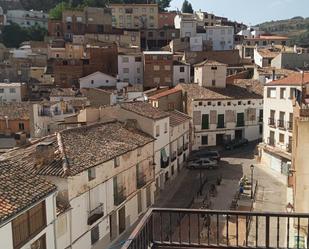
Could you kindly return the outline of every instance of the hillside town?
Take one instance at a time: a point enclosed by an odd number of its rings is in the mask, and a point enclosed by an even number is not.
[[[309,248],[309,174],[307,154],[309,150],[309,47],[299,46],[287,37],[266,32],[257,27],[234,21],[204,10],[181,11],[163,10],[157,3],[109,3],[104,7],[83,7],[63,9],[59,17],[40,10],[0,9],[0,30],[16,25],[23,29],[40,28],[48,30],[43,41],[29,40],[21,42],[17,47],[8,47],[0,42],[0,249],[103,249],[194,248],[241,248]]]

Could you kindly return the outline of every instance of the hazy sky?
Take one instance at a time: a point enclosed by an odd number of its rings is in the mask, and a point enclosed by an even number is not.
[[[274,20],[285,19],[290,18],[296,16],[300,16],[309,17],[309,0],[189,0],[195,10],[201,9],[204,11],[210,12],[221,16],[225,16],[233,20],[241,21],[247,24],[253,25],[258,24],[265,21]],[[171,9],[181,9],[182,4],[183,0],[172,0],[171,5]]]

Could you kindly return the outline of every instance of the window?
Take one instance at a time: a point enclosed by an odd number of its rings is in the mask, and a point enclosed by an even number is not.
[[[11,88],[9,89],[10,93],[16,93],[16,89],[15,88]]]
[[[166,71],[170,71],[171,70],[171,66],[169,65],[165,65],[164,67]]]
[[[269,88],[271,87],[267,88],[267,97],[270,98],[276,98],[276,88]]]
[[[19,123],[19,130],[24,130],[25,128],[24,127],[24,123]]]
[[[216,79],[212,80],[212,86],[215,86],[216,84],[216,80],[214,80]]]
[[[164,125],[164,133],[167,133],[168,129],[167,124],[166,122]]]
[[[30,248],[33,249],[46,249],[46,236],[45,234],[43,235],[38,239],[31,244]]]
[[[92,245],[96,243],[99,239],[99,226],[97,225],[91,229],[91,243]]]
[[[250,99],[247,103],[248,103],[249,106],[251,103]]]
[[[116,157],[115,159],[114,157],[114,166],[115,168],[119,166],[120,166],[120,157]]]
[[[227,102],[227,105],[230,106],[231,106],[231,102]]]
[[[259,124],[259,134],[262,135],[263,133],[263,124]]]
[[[159,71],[160,70],[160,66],[156,65],[154,65],[154,71]]]
[[[218,114],[218,117],[217,128],[225,128],[225,125],[224,114]]]
[[[209,129],[209,115],[207,114],[203,114],[202,117],[202,129]]]
[[[123,68],[123,73],[129,73],[129,68]]]
[[[185,67],[180,67],[179,70],[181,72],[185,72]]]
[[[201,140],[202,145],[208,145],[208,136],[206,135],[207,136],[203,136],[202,135]]]
[[[236,126],[239,127],[241,127],[245,125],[244,117],[244,113],[237,113],[237,121],[235,122],[237,122]]]
[[[148,32],[148,36],[151,37],[153,37],[153,32]]]
[[[198,101],[198,105],[201,106],[203,105],[203,102],[200,101],[199,103]]]
[[[209,101],[210,102],[207,102],[208,107],[209,106],[213,103]]]
[[[292,99],[297,95],[295,95],[296,93],[296,88],[290,88],[290,94],[289,98]]]
[[[12,221],[12,226],[13,242],[14,248],[18,248],[25,244],[29,239],[33,237],[41,231],[46,225],[45,204],[45,200],[37,205],[26,212],[20,215]]]
[[[135,57],[135,62],[141,62],[142,61],[141,57]]]
[[[159,137],[160,135],[160,127],[158,124],[156,127],[156,137]]]
[[[122,57],[122,62],[124,63],[128,63],[129,62],[129,58],[127,57]]]
[[[238,105],[241,105],[241,101],[238,101]]]
[[[280,99],[285,99],[286,97],[286,88],[280,88]]]
[[[284,143],[284,137],[285,137],[283,133],[279,133],[279,141],[280,143]]]
[[[94,80],[91,80],[91,84],[94,84]]]
[[[88,170],[88,181],[90,181],[96,178],[96,172],[94,167],[89,169]]]
[[[212,66],[211,69],[212,70],[217,70],[217,67],[216,66]]]
[[[220,106],[221,106],[221,102],[218,102],[217,105]]]
[[[0,93],[4,93],[4,89],[2,87],[0,90]]]
[[[185,79],[184,78],[180,78],[179,81],[179,83],[185,83]]]

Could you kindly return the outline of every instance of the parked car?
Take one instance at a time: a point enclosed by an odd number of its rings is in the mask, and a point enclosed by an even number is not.
[[[207,158],[202,158],[198,160],[190,161],[187,166],[187,167],[191,169],[213,169],[218,167],[218,162],[216,160],[212,160]]]
[[[197,151],[193,151],[189,159],[189,161],[192,161],[197,160],[201,158],[208,158],[212,160],[220,161],[221,158],[219,152],[217,151],[203,150],[199,150]]]
[[[241,139],[234,139],[227,143],[226,143],[224,147],[226,147],[224,148],[228,150],[232,150],[232,149],[240,147],[248,144],[248,140],[243,138]]]

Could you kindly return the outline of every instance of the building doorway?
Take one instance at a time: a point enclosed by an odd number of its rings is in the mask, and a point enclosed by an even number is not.
[[[239,130],[235,130],[235,139],[242,139],[243,137],[243,130],[241,129]]]
[[[126,229],[126,221],[125,206],[124,206],[120,209],[119,209],[118,213],[119,229],[119,234],[122,234]]]
[[[216,134],[216,145],[218,146],[223,145],[224,141],[224,134]]]
[[[116,240],[117,234],[118,236],[117,231],[117,219],[116,212],[112,212],[109,217],[110,227],[110,239],[111,243],[115,238]]]

